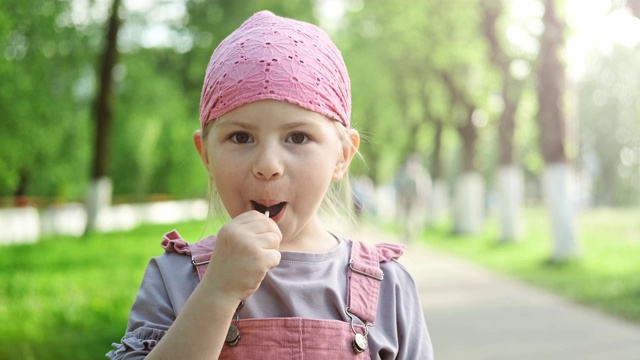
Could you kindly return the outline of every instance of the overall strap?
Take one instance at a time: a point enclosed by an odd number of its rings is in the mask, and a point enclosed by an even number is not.
[[[384,273],[380,267],[380,263],[399,258],[404,251],[404,246],[397,244],[389,244],[385,243],[369,245],[362,242],[353,240],[352,242],[351,257],[349,263],[348,278],[347,311],[350,315],[355,315],[366,324],[370,325],[374,323],[377,310],[380,286],[384,278]]]
[[[212,255],[212,250],[208,250],[201,246],[199,246],[192,250],[192,264],[195,266],[199,279],[202,280],[210,262],[210,259]]]

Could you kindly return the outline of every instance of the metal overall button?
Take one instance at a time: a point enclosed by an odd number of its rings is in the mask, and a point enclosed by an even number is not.
[[[230,346],[236,346],[238,343],[240,339],[240,332],[238,328],[235,324],[231,324],[229,328],[224,342]],[[245,302],[241,301],[237,308],[235,313],[234,316],[234,321],[237,325],[239,317],[238,314],[238,310],[242,308]]]
[[[367,349],[368,345],[368,343],[364,335],[360,334],[361,333],[356,333],[355,337],[352,343],[353,348],[356,353],[361,353]]]
[[[354,322],[354,318],[358,317],[350,312],[348,308],[346,308],[345,311],[348,316],[349,316],[351,329],[354,335],[354,339],[352,342],[352,347],[355,353],[358,354],[364,352],[368,347],[368,342],[367,338],[368,332],[368,327],[373,325],[373,323],[364,323],[364,329],[365,333],[363,335],[355,330]]]
[[[232,324],[229,328],[224,342],[230,346],[236,346],[240,339],[240,334],[239,330],[236,326]]]

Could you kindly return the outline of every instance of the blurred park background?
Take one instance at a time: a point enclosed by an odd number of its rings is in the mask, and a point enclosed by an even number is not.
[[[207,176],[191,140],[198,125],[198,107],[204,71],[216,44],[252,14],[263,9],[320,25],[330,34],[342,52],[350,72],[353,97],[352,125],[366,138],[360,149],[362,156],[352,167],[353,185],[364,224],[381,226],[403,238],[412,238],[546,288],[640,324],[640,75],[640,0],[294,0],[290,1],[142,0],[12,0],[0,2],[0,224],[2,228],[0,266],[0,359],[94,358],[122,335],[127,314],[148,258],[158,254],[160,235],[171,228],[161,224],[182,221],[181,232],[193,241],[202,235],[206,215]],[[409,206],[403,197],[420,201]]]

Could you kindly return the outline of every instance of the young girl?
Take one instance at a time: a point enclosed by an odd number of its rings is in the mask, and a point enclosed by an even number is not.
[[[162,243],[166,253],[151,260],[132,308],[126,334],[107,356],[113,359],[408,359],[432,359],[432,350],[418,295],[411,276],[396,260],[403,252],[402,246],[389,244],[370,245],[341,238],[326,230],[319,218],[320,207],[332,184],[347,176],[347,170],[359,144],[359,133],[350,127],[350,83],[342,55],[326,34],[316,26],[263,11],[254,15],[220,44],[211,57],[205,76],[200,109],[201,129],[194,134],[196,148],[209,173],[211,184],[231,219],[213,236],[194,243],[187,243],[174,231],[166,234]]]

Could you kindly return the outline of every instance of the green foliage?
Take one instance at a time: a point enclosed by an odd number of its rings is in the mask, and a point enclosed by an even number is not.
[[[450,74],[469,100],[478,108],[486,108],[488,95],[497,87],[495,76],[487,62],[487,51],[480,33],[479,2],[474,0],[457,0],[453,1],[422,1],[366,2],[363,8],[347,14],[344,27],[339,30],[338,41],[350,71],[352,83],[354,125],[372,133],[371,144],[362,144],[362,153],[371,165],[370,174],[377,182],[386,181],[405,159],[408,153],[417,152],[428,158],[434,150],[434,122],[443,122],[449,126],[455,126],[459,120],[457,104],[453,104],[441,77],[445,73]],[[448,155],[454,147],[455,141],[447,144]]]
[[[640,279],[638,275],[640,268],[640,224],[637,220],[640,216],[640,211],[606,209],[585,211],[578,214],[577,221],[583,248],[581,257],[561,264],[551,264],[547,262],[552,244],[552,236],[547,214],[542,208],[527,208],[525,215],[527,232],[521,242],[499,245],[497,239],[499,238],[497,217],[493,217],[483,233],[474,237],[448,234],[449,226],[439,226],[426,232],[423,239],[428,246],[461,256],[497,272],[506,274],[544,288],[583,304],[594,307],[640,324]]]
[[[591,65],[578,90],[578,112],[580,120],[579,138],[580,156],[585,172],[594,178],[594,200],[597,205],[612,205],[617,204],[628,205],[637,204],[640,199],[640,104],[640,81],[633,73],[633,69],[640,66],[640,56],[638,50],[617,45],[609,54],[603,55],[592,54],[589,60]]]
[[[182,82],[181,74],[172,70],[182,65],[182,55],[171,49],[142,49],[134,54],[123,54],[121,67],[126,74],[118,84],[118,100],[114,128],[114,151],[113,168],[118,170],[113,172],[114,190],[115,194],[128,194],[143,198],[146,194],[167,193],[180,197],[201,196],[207,192],[207,177],[193,144],[192,136],[194,131],[200,127],[197,114],[189,111],[197,107],[198,99],[187,99],[181,86]]]
[[[1,16],[11,19],[1,26],[3,61],[0,66],[0,102],[3,120],[0,124],[0,141],[3,145],[1,165],[3,169],[0,175],[0,195],[10,195],[18,184],[21,176],[29,181],[29,193],[36,195],[66,195],[66,184],[73,183],[86,166],[86,137],[85,110],[77,106],[76,86],[83,69],[83,58],[86,62],[86,38],[59,19],[70,10],[67,2],[43,2],[26,0],[17,2],[4,2]]]

